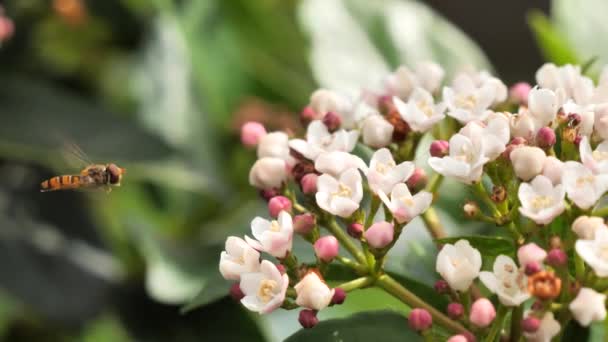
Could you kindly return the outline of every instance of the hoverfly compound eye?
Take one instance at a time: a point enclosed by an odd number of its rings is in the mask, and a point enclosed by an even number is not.
[[[122,173],[122,169],[117,166],[118,165],[113,164],[109,164],[107,168],[107,170],[109,174],[109,180],[110,184],[119,184],[120,182],[121,177]]]

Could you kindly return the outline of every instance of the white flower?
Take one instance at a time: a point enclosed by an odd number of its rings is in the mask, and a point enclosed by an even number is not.
[[[546,312],[541,320],[540,327],[536,332],[532,333],[523,333],[527,341],[534,342],[551,342],[552,338],[556,336],[560,332],[561,328],[559,321],[555,320],[554,316],[552,312]]]
[[[522,215],[529,218],[540,225],[545,225],[551,222],[565,210],[565,205],[564,201],[565,195],[565,188],[561,185],[554,186],[550,179],[542,175],[538,175],[533,179],[531,183],[521,183],[518,192],[518,197],[521,203],[519,210]]]
[[[546,63],[537,71],[536,76],[537,83],[543,88],[547,88],[556,91],[560,89],[563,91],[566,98],[572,99],[577,103],[588,104],[593,95],[594,88],[592,80],[582,75],[579,66],[567,65],[558,67],[551,63]]]
[[[262,260],[260,268],[260,272],[250,273],[246,273],[241,276],[240,288],[245,296],[241,299],[241,303],[249,310],[263,314],[269,313],[281,306],[285,298],[286,291],[289,284],[289,279],[287,274],[282,275],[275,265],[271,262],[267,260]]]
[[[406,184],[400,183],[395,185],[391,192],[391,196],[390,200],[383,191],[379,191],[378,195],[383,202],[393,215],[396,220],[400,223],[409,222],[414,218],[427,210],[430,206],[434,196],[429,192],[425,191],[421,191],[412,196]]]
[[[335,151],[331,152],[324,152],[319,155],[315,161],[315,169],[321,173],[326,173],[335,176],[339,176],[340,174],[348,169],[357,168],[364,170],[367,168],[364,161],[359,157],[349,153],[340,151]]]
[[[379,115],[378,110],[369,105],[363,98],[357,103],[351,111],[341,114],[342,122],[341,127],[347,129],[356,129],[360,128],[362,122],[368,117],[374,115]]]
[[[294,287],[297,294],[296,303],[300,306],[315,310],[321,310],[329,305],[333,297],[335,290],[328,287],[326,283],[323,282],[315,272],[308,272]]]
[[[603,104],[596,105],[594,109],[594,131],[600,138],[605,140],[608,139],[608,103],[601,103]],[[608,89],[608,84],[606,86]]]
[[[415,88],[407,103],[404,102],[397,97],[393,97],[393,102],[401,117],[409,126],[413,131],[420,132],[425,132],[432,128],[434,124],[435,124],[444,118],[445,105],[443,103],[435,104],[432,95],[422,88]]]
[[[358,139],[358,131],[347,131],[342,129],[332,133],[330,133],[325,125],[319,120],[314,120],[308,125],[306,136],[306,140],[296,139],[289,141],[289,146],[307,158],[314,161],[318,156],[322,152],[340,151],[349,152],[353,150]]]
[[[398,165],[397,166],[390,151],[386,148],[383,148],[376,151],[371,158],[369,169],[364,170],[371,190],[376,194],[380,191],[388,194],[396,184],[403,182],[410,178],[416,168],[412,162],[403,162]]]
[[[528,110],[521,110],[516,114],[510,115],[510,123],[511,135],[514,137],[521,137],[529,141],[534,141],[535,134],[541,127],[530,113]]]
[[[527,181],[538,175],[542,172],[546,156],[545,152],[541,149],[537,147],[527,146],[522,146],[520,147],[516,147],[510,154],[510,159],[512,163],[515,174],[524,181]]]
[[[260,217],[256,217],[251,223],[252,234],[257,241],[245,236],[245,240],[254,248],[258,250],[263,251],[277,258],[283,258],[291,250],[293,241],[293,225],[291,215],[285,211],[281,211],[278,216],[277,220],[270,221]]]
[[[444,76],[445,72],[441,66],[432,62],[422,62],[417,64],[414,71],[411,71],[407,66],[400,66],[393,74],[389,75],[385,81],[386,92],[404,99],[408,98],[415,87],[420,87],[433,94],[440,86]]]
[[[283,159],[271,157],[264,157],[256,161],[252,167],[249,174],[249,184],[257,188],[262,189],[279,188],[286,181],[288,173],[287,172],[287,164]]]
[[[534,87],[529,93],[528,102],[529,111],[534,119],[539,123],[541,127],[549,125],[554,119],[561,104],[558,103],[558,99],[555,93],[549,89],[539,89],[538,87]]]
[[[570,303],[569,308],[576,320],[583,326],[587,327],[594,321],[603,321],[606,317],[606,310],[605,305],[606,295],[599,293],[592,289],[583,287],[579,292],[575,299]]]
[[[594,175],[593,172],[580,163],[571,161],[565,162],[562,178],[562,184],[564,184],[568,197],[581,209],[587,209],[591,207],[596,203],[606,190],[608,186],[608,175]]]
[[[271,157],[280,158],[292,166],[295,162],[294,158],[290,154],[290,150],[288,144],[289,139],[287,134],[283,132],[272,132],[263,136],[260,140],[258,144],[257,150],[257,154],[258,158]]]
[[[481,144],[484,155],[490,160],[496,159],[506,148],[506,144],[509,142],[510,136],[509,122],[507,116],[500,113],[489,112],[490,113],[487,119],[487,124],[480,122],[470,122],[463,127],[459,132],[461,134],[466,136],[473,141],[477,141]]]
[[[485,84],[478,88],[467,74],[461,74],[454,79],[452,87],[444,87],[443,92],[443,97],[448,109],[448,115],[456,119],[463,124],[476,120],[483,120],[490,114],[487,110],[492,104],[496,96],[496,84]]]
[[[320,208],[334,215],[342,217],[349,217],[352,213],[358,209],[363,196],[362,181],[361,176],[358,170],[353,168],[343,172],[337,179],[330,175],[324,174],[318,177],[317,184],[318,191],[315,196],[316,201]]]
[[[483,169],[483,165],[489,160],[484,154],[481,142],[477,141],[475,142],[466,136],[461,134],[455,134],[450,138],[449,145],[449,155],[442,158],[436,157],[429,158],[428,162],[432,169],[447,177],[453,177],[462,182],[469,184],[478,181],[481,177]]]
[[[575,113],[579,115],[582,120],[578,126],[578,134],[585,136],[590,136],[593,132],[595,115],[593,109],[594,105],[580,105],[576,103],[569,99],[562,107],[564,113],[568,114]]]
[[[380,148],[389,145],[391,141],[394,128],[392,124],[387,121],[380,115],[372,115],[363,120],[361,131],[363,142],[367,145],[373,148]]]
[[[496,293],[501,303],[506,306],[518,306],[528,299],[530,295],[527,291],[527,278],[523,272],[518,268],[513,260],[507,256],[503,255],[499,255],[496,259],[493,266],[493,272],[489,272],[485,271],[480,273],[479,278],[492,293]]]
[[[600,229],[608,229],[605,223],[603,218],[599,217],[582,215],[578,217],[572,224],[572,230],[580,239],[587,240],[591,240],[595,239],[595,233]]]
[[[580,157],[583,164],[589,169],[595,173],[608,173],[608,141],[604,141],[598,145],[596,149],[592,151],[591,146],[589,140],[587,136],[583,136],[581,140],[579,145]]]
[[[594,270],[597,276],[602,277],[608,276],[608,229],[599,229],[595,232],[595,236],[593,240],[586,240],[580,239],[576,241],[575,248],[580,257]]]
[[[564,166],[564,162],[552,156],[547,156],[543,164],[542,175],[543,175],[551,180],[553,184],[561,184],[561,180]]]
[[[352,101],[348,97],[330,90],[324,89],[319,89],[311,94],[310,101],[310,106],[320,119],[328,112],[333,112],[342,116],[343,114],[351,111],[353,106]]]
[[[239,280],[243,273],[258,272],[260,265],[260,253],[246,243],[243,239],[229,235],[225,243],[225,251],[221,252],[219,267],[220,272],[225,279],[230,280]]]
[[[482,262],[481,255],[479,251],[471,246],[467,240],[459,240],[454,245],[446,243],[438,254],[436,264],[436,271],[447,281],[451,288],[460,291],[466,291],[470,286],[472,282],[479,274]]]

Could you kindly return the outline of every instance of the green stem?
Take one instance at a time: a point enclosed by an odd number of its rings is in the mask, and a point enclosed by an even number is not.
[[[503,306],[504,305],[499,304],[498,311],[495,319],[485,340],[487,342],[494,342],[497,338],[501,330],[503,323],[504,318],[506,314],[508,311],[507,307]]]
[[[442,183],[444,178],[443,175],[436,173],[438,174],[434,174],[432,178],[427,185],[426,189],[425,190],[433,194],[436,192]]]
[[[397,298],[412,308],[422,308],[427,310],[433,318],[433,321],[438,324],[453,332],[462,333],[468,333],[468,330],[458,322],[451,319],[421,299],[401,285],[401,284],[387,274],[382,274],[376,281],[377,286],[378,286],[393,296]]]
[[[510,222],[507,226],[507,228],[512,236],[517,245],[517,246],[521,246],[525,242],[525,238],[524,237],[519,231],[516,226],[514,222]]]
[[[336,259],[337,261],[350,268],[351,268],[360,274],[366,274],[368,271],[367,267],[356,262],[348,258],[340,256],[337,256]]]
[[[365,255],[363,253],[350,238],[344,230],[338,225],[336,221],[332,218],[326,222],[325,226],[338,240],[349,252],[358,262],[365,265],[367,262]]]
[[[604,206],[606,207],[599,208],[592,211],[591,215],[594,216],[604,217],[608,216],[608,206]]]
[[[515,307],[512,313],[511,321],[510,336],[510,341],[519,341],[521,337],[522,333],[521,320],[522,322],[523,316],[523,305],[522,305]]]
[[[578,253],[574,253],[574,259],[575,271],[576,279],[580,281],[581,281],[585,280],[583,279],[585,274],[585,267],[584,262],[580,256],[579,257]]]
[[[345,283],[335,286],[336,288],[340,288],[347,292],[367,287],[373,284],[375,278],[371,277],[361,277]]]
[[[472,188],[477,196],[478,197],[480,198],[491,211],[493,216],[496,217],[500,217],[500,212],[497,208],[495,203],[492,201],[487,192],[483,184],[482,180],[479,180],[479,181],[474,184],[473,184]]]
[[[379,197],[375,195],[372,195],[371,200],[371,207],[369,212],[366,218],[364,226],[366,230],[368,228],[372,225],[374,217],[375,217],[378,210],[381,204],[381,201]]]
[[[426,228],[429,232],[434,240],[444,238],[446,235],[437,213],[433,207],[429,207],[421,216]]]

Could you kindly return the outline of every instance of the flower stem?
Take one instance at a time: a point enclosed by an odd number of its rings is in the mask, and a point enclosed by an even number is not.
[[[500,217],[501,215],[499,210],[497,209],[496,205],[489,196],[483,184],[482,180],[479,180],[479,181],[474,184],[473,184],[472,188],[477,196],[480,198],[491,211],[493,216],[496,217]]]
[[[438,174],[434,174],[432,178],[427,185],[426,189],[425,190],[433,194],[436,192],[442,183],[444,178],[443,175],[436,173]]]
[[[429,207],[421,216],[426,228],[429,232],[434,240],[444,238],[445,236],[445,232],[441,223],[439,217],[437,213],[433,207]]]
[[[508,311],[507,307],[504,306],[499,304],[498,309],[498,311],[495,319],[485,340],[487,342],[494,342],[497,338],[501,330],[505,316]]]
[[[352,268],[356,272],[360,274],[364,274],[368,273],[368,268],[348,258],[340,256],[336,256],[336,260],[346,266]]]
[[[510,336],[510,340],[513,341],[519,341],[521,337],[522,333],[521,320],[522,322],[523,316],[523,305],[522,305],[515,307],[512,313],[511,321]]]
[[[433,318],[433,321],[438,324],[453,332],[464,333],[468,333],[467,329],[458,322],[451,319],[421,299],[401,285],[401,284],[387,274],[382,274],[376,281],[377,286],[383,289],[393,296],[399,299],[406,304],[413,308],[422,308],[427,310]]]
[[[604,207],[593,210],[591,214],[593,216],[597,216],[605,218],[607,215],[608,217],[608,206],[604,206]]]
[[[349,252],[358,262],[365,265],[367,263],[365,255],[363,253],[350,238],[346,233],[337,223],[335,219],[331,218],[326,222],[325,226],[338,240]]]
[[[364,288],[369,286],[374,283],[374,278],[372,277],[361,277],[345,283],[335,286],[336,288],[338,287],[342,289],[347,292],[349,292],[358,289]]]

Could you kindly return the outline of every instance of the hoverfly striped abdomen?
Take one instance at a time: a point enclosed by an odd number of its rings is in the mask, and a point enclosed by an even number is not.
[[[83,184],[83,180],[82,176],[76,175],[63,175],[61,176],[56,176],[42,182],[41,185],[41,191],[50,191],[68,189],[72,189],[77,188]]]

